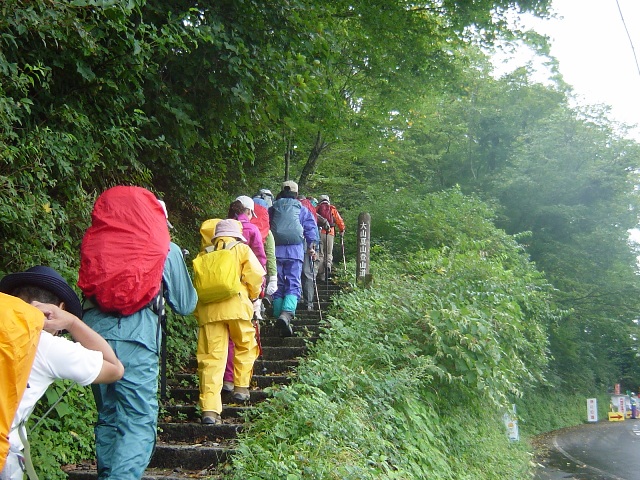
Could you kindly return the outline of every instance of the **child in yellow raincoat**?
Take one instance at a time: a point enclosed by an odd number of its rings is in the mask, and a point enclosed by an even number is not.
[[[250,397],[249,388],[254,363],[258,355],[259,350],[252,321],[253,313],[253,300],[257,299],[260,293],[265,271],[248,245],[241,243],[233,247],[232,251],[236,253],[240,271],[241,288],[238,294],[219,302],[204,303],[198,301],[195,313],[199,326],[197,349],[198,372],[200,387],[199,401],[202,412],[202,424],[221,424],[222,401],[221,394],[224,372],[227,359],[229,336],[234,343],[236,351],[234,358],[234,400],[240,402],[248,401]],[[232,219],[224,219],[217,223],[212,243],[215,247],[220,242],[227,244],[236,240],[247,242],[242,234],[241,223]]]

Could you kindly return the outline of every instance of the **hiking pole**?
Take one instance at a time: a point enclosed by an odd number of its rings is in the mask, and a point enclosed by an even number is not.
[[[318,310],[321,323],[322,321],[322,313],[320,300],[319,293],[316,280],[316,275],[315,268],[313,260],[311,256],[309,256],[310,265],[311,267],[311,271],[313,279],[313,283],[317,301],[318,305]]]
[[[325,235],[324,248],[324,263],[325,281],[326,289],[328,292],[329,278],[329,267],[328,260],[329,256],[328,247],[328,238],[330,230],[329,229]]]
[[[160,328],[162,332],[161,347],[161,370],[160,395],[161,399],[166,400],[167,398],[167,343],[166,338],[167,334],[166,313],[164,305],[164,301],[161,309],[163,310],[157,315],[159,316],[158,320],[160,324]]]
[[[341,237],[341,243],[342,249],[343,261],[345,273],[346,276],[347,272],[347,268],[345,255],[344,236],[344,232],[342,232],[340,233]]]
[[[266,374],[267,370],[265,363],[262,346],[261,339],[260,325],[260,321],[258,318],[254,318],[252,322],[255,330],[255,337],[257,342],[259,355],[258,355],[261,359],[262,367],[262,371],[263,375]],[[235,349],[234,352],[235,354]]]
[[[18,434],[23,444],[24,468],[29,480],[38,480],[32,460],[30,446],[26,434],[25,418],[19,425],[13,428],[18,430]],[[75,385],[75,383],[71,383],[50,407],[39,419],[33,427],[29,431],[31,434],[36,429],[54,408],[62,401],[65,396]]]

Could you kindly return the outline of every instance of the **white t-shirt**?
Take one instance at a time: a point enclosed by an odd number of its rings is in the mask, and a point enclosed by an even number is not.
[[[9,439],[14,451],[22,448],[22,443],[19,437],[18,430],[14,428],[30,415],[37,401],[43,396],[47,389],[55,380],[62,379],[71,380],[83,386],[91,384],[97,377],[102,369],[103,361],[102,352],[90,350],[77,343],[62,337],[54,336],[42,330],[35,357],[28,381],[28,385],[24,393],[13,421]]]

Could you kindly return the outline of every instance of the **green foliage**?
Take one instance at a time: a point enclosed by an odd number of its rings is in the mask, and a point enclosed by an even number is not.
[[[574,393],[559,389],[542,387],[530,390],[522,398],[517,401],[517,409],[520,428],[528,435],[534,435],[576,425],[587,422],[587,398],[596,398],[598,407],[598,419],[607,419],[611,397],[601,392],[590,394]]]
[[[260,407],[240,445],[240,452],[234,460],[235,478],[506,478],[526,478],[529,465],[525,447],[509,445],[499,413],[512,399],[520,396],[526,387],[540,380],[546,364],[546,340],[544,326],[553,313],[543,279],[526,259],[514,240],[486,223],[483,233],[485,242],[466,237],[453,248],[442,247],[406,254],[396,253],[373,263],[374,283],[370,288],[343,293],[334,303],[331,325],[312,349],[312,355],[297,368],[297,383],[275,392],[275,399]],[[435,217],[453,216],[459,202],[438,202],[439,195],[426,196]],[[489,221],[491,209],[467,198],[467,202],[477,205],[467,222],[479,225]],[[422,224],[414,224],[410,235],[421,231]],[[449,192],[450,198],[463,197],[459,192]],[[486,463],[498,466],[486,472]]]
[[[32,459],[39,477],[50,479],[63,479],[67,477],[60,469],[60,465],[77,462],[94,456],[93,426],[96,419],[96,411],[92,393],[89,387],[73,386],[68,392],[64,394],[71,382],[57,382],[48,389],[45,396],[38,403],[27,425],[28,437],[31,445]],[[62,395],[62,400],[47,415],[42,417],[49,409]]]
[[[563,308],[571,309],[571,315],[550,329],[552,350],[555,359],[553,366],[555,384],[578,392],[589,390],[595,384],[604,390],[623,379],[633,389],[638,383],[639,376],[629,367],[635,362],[637,349],[637,317],[639,293],[636,253],[629,246],[629,229],[637,225],[638,198],[634,186],[637,182],[637,167],[640,163],[640,152],[637,145],[615,137],[607,127],[573,118],[566,112],[559,112],[544,120],[518,143],[509,167],[498,176],[494,191],[504,206],[504,225],[508,231],[531,230],[528,249],[539,268],[544,270],[556,288],[555,299]]]
[[[461,193],[458,187],[428,195],[415,196],[406,190],[392,193],[385,193],[386,201],[369,205],[372,218],[372,239],[388,246],[392,251],[409,252],[422,248],[459,247],[466,249],[475,243],[473,248],[484,249],[488,255],[501,250],[501,245],[505,240],[500,236],[494,234],[495,228],[492,222],[495,215],[489,205]]]
[[[192,357],[196,350],[197,334],[198,329],[196,319],[191,315],[185,316],[174,314],[169,307],[168,311],[166,340],[167,350],[167,376],[169,377],[174,373],[182,371]]]

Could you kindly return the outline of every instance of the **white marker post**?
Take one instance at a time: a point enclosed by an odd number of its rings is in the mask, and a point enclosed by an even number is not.
[[[597,402],[597,398],[590,398],[588,399],[587,400],[587,410],[588,422],[598,422]]]

